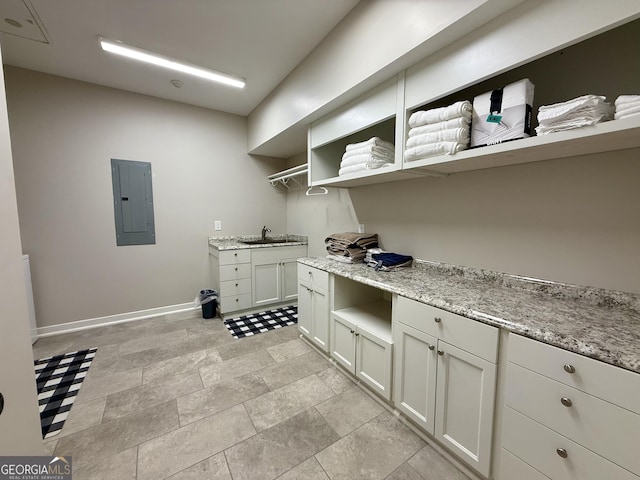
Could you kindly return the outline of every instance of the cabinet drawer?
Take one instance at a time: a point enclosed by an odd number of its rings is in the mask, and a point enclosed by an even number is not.
[[[298,263],[298,279],[313,288],[328,291],[329,285],[329,273],[325,271],[312,267]]]
[[[220,281],[227,281],[247,278],[251,277],[251,263],[243,263],[241,264],[222,265],[219,269],[220,271]]]
[[[434,336],[493,363],[497,362],[499,332],[498,328],[445,311],[404,297],[398,296],[395,310],[397,314],[396,319],[401,322],[427,334]]]
[[[526,463],[508,451],[503,449],[501,455],[500,478],[506,480],[549,480],[549,478],[542,474]]]
[[[574,442],[543,426],[509,407],[505,407],[504,414],[503,447],[543,474],[555,480],[601,480],[605,479],[628,480],[639,480],[637,476]],[[566,450],[566,458],[562,458],[558,453],[559,448]]]
[[[220,307],[221,313],[231,312],[251,308],[251,293],[245,293],[243,294],[236,295],[230,296],[220,297]]]
[[[523,337],[519,335],[509,334],[508,357],[509,361],[612,403],[616,404],[640,415],[640,374],[617,367],[534,340]]]
[[[251,293],[251,279],[249,278],[244,279],[225,281],[220,283],[220,296],[223,297],[231,296],[235,296],[246,293]]]
[[[637,453],[640,442],[640,416],[625,409],[533,372],[517,365],[508,363],[505,404],[523,414],[621,466],[633,472],[640,472],[640,458]]]
[[[242,263],[251,263],[251,253],[249,249],[239,249],[237,250],[225,250],[219,252],[219,265],[226,265]]]

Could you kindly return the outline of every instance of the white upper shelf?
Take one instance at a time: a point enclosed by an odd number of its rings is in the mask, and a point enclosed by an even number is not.
[[[527,138],[479,148],[466,150],[452,155],[444,155],[403,163],[402,169],[380,169],[367,171],[364,174],[330,178],[316,184],[340,187],[347,187],[400,180],[415,177],[416,175],[445,174],[555,159],[634,148],[640,147],[640,115],[633,117],[601,123],[593,126]]]

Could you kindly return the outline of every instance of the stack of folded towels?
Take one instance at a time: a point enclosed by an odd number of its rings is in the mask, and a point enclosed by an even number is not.
[[[413,257],[409,256],[385,251],[378,248],[371,249],[368,249],[364,260],[368,266],[373,268],[377,271],[393,271],[405,268],[410,268],[413,263]]]
[[[640,114],[640,95],[619,95],[615,101],[615,120],[628,117]]]
[[[339,172],[339,176],[370,169],[376,169],[394,163],[395,148],[393,144],[378,137],[372,137],[368,141],[352,144],[348,144],[342,157]]]
[[[472,115],[472,104],[468,101],[459,101],[449,106],[423,111],[416,111],[409,118],[409,128],[404,158],[407,162],[444,154],[452,154],[468,148],[470,137],[470,126]]]
[[[326,248],[328,252],[327,258],[347,263],[362,263],[366,255],[367,249],[378,247],[378,234],[357,233],[351,232],[344,233],[335,233],[329,236],[325,240]]]
[[[577,128],[592,125],[612,119],[614,108],[607,102],[605,96],[593,95],[584,95],[565,102],[539,107],[538,118],[539,126],[535,128],[538,135],[545,134]]]

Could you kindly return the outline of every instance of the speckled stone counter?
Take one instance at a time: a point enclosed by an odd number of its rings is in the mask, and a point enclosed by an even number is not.
[[[307,245],[307,236],[295,235],[276,234],[267,236],[267,240],[286,240],[286,242],[279,242],[255,244],[251,244],[241,243],[244,241],[253,241],[260,240],[261,237],[257,235],[251,236],[238,236],[216,237],[209,237],[208,240],[209,245],[219,250],[255,249],[256,248],[269,248],[281,246],[286,246]]]
[[[414,268],[391,272],[378,272],[363,264],[346,264],[325,258],[304,258],[298,262],[442,309],[614,365],[640,373],[640,296],[608,290],[571,285],[470,268],[416,260]]]

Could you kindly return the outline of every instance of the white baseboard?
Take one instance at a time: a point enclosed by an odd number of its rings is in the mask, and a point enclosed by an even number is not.
[[[98,327],[140,320],[160,315],[177,313],[194,310],[193,302],[167,306],[113,315],[82,320],[56,325],[37,328],[38,337],[44,337],[80,331]]]

